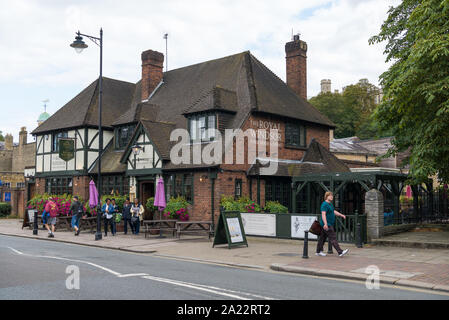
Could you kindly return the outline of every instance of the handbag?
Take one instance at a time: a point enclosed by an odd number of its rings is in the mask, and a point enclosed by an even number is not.
[[[139,217],[137,216],[132,216],[131,219],[131,223],[135,224],[139,221]]]
[[[309,230],[309,232],[313,234],[318,236],[320,235],[322,230],[322,226],[320,224],[318,220],[315,220],[312,224]]]

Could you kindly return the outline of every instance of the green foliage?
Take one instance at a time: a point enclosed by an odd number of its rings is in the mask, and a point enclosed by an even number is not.
[[[158,209],[155,205],[154,207],[154,197],[152,197],[148,199],[146,203],[146,207],[150,212],[154,212],[158,211]]]
[[[241,197],[237,200],[235,200],[233,196],[227,196],[223,195],[220,201],[220,205],[224,207],[225,211],[229,211],[250,212],[261,212],[261,208],[260,207],[256,202],[251,200],[247,197]]]
[[[188,206],[189,205],[187,201],[184,197],[179,196],[175,198],[173,197],[168,201],[167,206],[164,211],[164,216],[169,218],[172,219],[179,219],[183,221],[185,221],[189,220],[189,215],[187,210]]]
[[[6,203],[0,202],[0,217],[5,217],[11,214],[11,205],[8,203]]]
[[[317,96],[310,99],[309,102],[317,108],[322,113],[328,117],[337,126],[334,133],[335,138],[342,138],[346,137],[357,136],[361,139],[368,139],[378,137],[386,137],[391,133],[387,130],[378,134],[377,125],[372,116],[375,106],[375,96],[380,93],[375,86],[367,82],[360,82],[356,84],[347,86],[342,94],[338,93],[321,93]]]
[[[0,131],[0,141],[5,141],[4,137],[2,133],[2,131]]]
[[[268,213],[288,213],[288,208],[284,206],[277,201],[267,201],[265,206],[264,211]]]
[[[449,182],[449,106],[449,1],[433,0],[404,0],[401,4],[390,9],[378,35],[374,36],[369,40],[370,44],[386,42],[385,50],[386,60],[393,63],[389,69],[380,76],[384,94],[384,102],[375,110],[375,119],[379,124],[380,130],[391,129],[395,138],[392,141],[393,146],[385,156],[393,156],[400,152],[409,151],[411,156],[405,161],[410,165],[411,182],[418,183],[426,181],[428,177],[437,174],[440,180],[445,183]]]

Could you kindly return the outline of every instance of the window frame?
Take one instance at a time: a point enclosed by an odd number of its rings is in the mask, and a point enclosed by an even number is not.
[[[52,135],[51,152],[54,153],[59,153],[59,139],[64,138],[68,138],[68,131],[60,131],[56,132],[53,132]],[[57,139],[56,141],[54,140]]]
[[[197,113],[199,114],[189,115],[187,119],[188,123],[188,130],[190,138],[190,143],[202,143],[207,142],[214,141],[216,137],[214,132],[210,135],[209,129],[213,129],[217,130],[217,113]],[[200,127],[201,121],[199,120],[204,118],[204,127]],[[214,127],[212,128],[208,126],[211,124],[211,119],[214,119],[213,122]],[[197,130],[191,131],[193,126]],[[203,134],[206,136],[203,138]],[[201,130],[204,129],[204,131]]]
[[[307,133],[306,132],[306,125],[295,122],[290,121],[285,123],[285,128],[284,132],[285,136],[285,147],[288,148],[305,148],[307,147],[306,138]],[[293,140],[298,140],[296,141],[291,141]],[[296,131],[297,132],[292,132],[292,131]],[[297,138],[295,137],[297,134]]]
[[[136,128],[136,124],[129,124],[131,125],[126,125],[117,127],[115,128],[114,137],[114,146],[116,150],[124,150],[128,144],[133,135]],[[123,142],[120,136],[121,133],[124,128],[125,130],[125,127],[128,131],[126,139],[126,141],[122,146],[121,143]]]
[[[242,196],[242,188],[243,186],[242,179],[235,179],[235,183],[234,198],[237,199],[241,198]]]

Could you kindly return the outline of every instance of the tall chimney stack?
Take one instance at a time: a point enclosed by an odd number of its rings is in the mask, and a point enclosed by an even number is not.
[[[142,84],[141,97],[141,101],[147,100],[151,94],[163,79],[163,69],[164,55],[159,52],[151,50],[143,51],[141,55],[142,65],[142,79],[141,86]]]
[[[306,42],[300,40],[299,35],[294,35],[293,40],[285,44],[286,60],[286,65],[287,85],[296,92],[296,94],[306,100],[307,100],[307,55],[306,57],[307,50],[307,46]]]

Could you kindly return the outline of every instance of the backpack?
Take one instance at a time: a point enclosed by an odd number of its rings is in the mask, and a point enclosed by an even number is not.
[[[53,202],[51,203],[50,204],[50,217],[57,217],[58,215],[58,210],[57,205]]]

